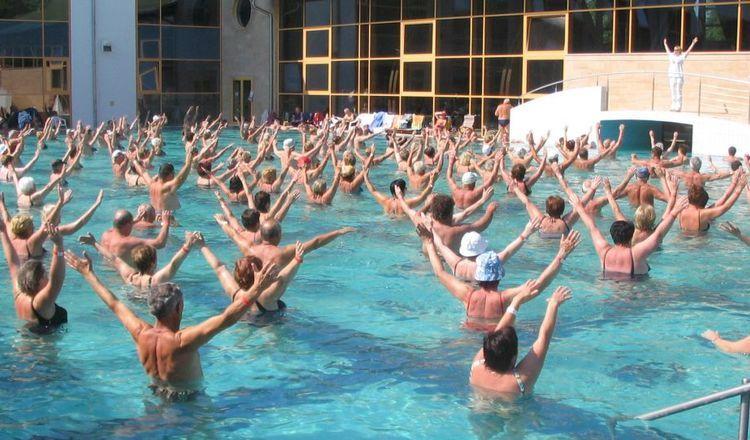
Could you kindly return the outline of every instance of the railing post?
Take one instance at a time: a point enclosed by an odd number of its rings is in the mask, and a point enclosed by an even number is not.
[[[739,432],[738,436],[739,440],[747,440],[748,436],[748,423],[750,416],[750,393],[741,394],[740,417],[739,428]],[[742,383],[747,384],[750,380],[746,378],[743,378]]]
[[[655,96],[654,98],[655,92],[655,73],[652,72],[652,88],[651,111],[654,111],[654,104]]]
[[[702,86],[702,76],[699,76],[699,80],[698,97],[698,114],[700,117],[701,113],[701,106]]]

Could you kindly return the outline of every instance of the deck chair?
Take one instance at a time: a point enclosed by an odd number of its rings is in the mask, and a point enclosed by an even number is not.
[[[421,131],[423,127],[425,116],[423,115],[414,115],[412,119],[412,122],[411,129],[415,131]]]
[[[474,128],[475,118],[475,115],[468,114],[464,116],[463,125],[462,123],[461,128],[475,129]]]

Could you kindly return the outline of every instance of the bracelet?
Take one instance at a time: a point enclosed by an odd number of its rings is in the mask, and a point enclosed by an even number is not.
[[[245,306],[250,307],[252,303],[251,302],[247,296],[241,296],[241,301]]]
[[[186,253],[189,253],[190,252],[190,248],[184,245],[181,248],[182,251]]]
[[[299,257],[298,258],[295,254],[294,260],[301,264],[302,262],[303,264],[303,258]]]
[[[522,241],[525,241],[529,238],[527,237],[522,234],[521,233],[520,237]]]
[[[506,313],[508,313],[512,315],[517,316],[517,314],[518,310],[512,305],[511,305],[506,309]]]
[[[60,257],[60,258],[64,257],[64,251],[59,251],[55,253],[56,257]]]

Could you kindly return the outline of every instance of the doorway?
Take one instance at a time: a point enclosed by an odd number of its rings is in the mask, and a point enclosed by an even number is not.
[[[233,117],[239,119],[241,122],[252,117],[252,107],[253,93],[250,79],[244,78],[239,78],[234,80],[233,81]]]

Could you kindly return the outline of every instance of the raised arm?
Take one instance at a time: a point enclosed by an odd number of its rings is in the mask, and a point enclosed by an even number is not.
[[[369,178],[369,169],[365,171],[364,177],[364,181],[365,185],[368,190],[373,196],[378,203],[383,206],[387,206],[386,205],[388,198],[378,191],[377,190],[372,183]]]
[[[521,248],[528,238],[540,228],[543,218],[541,215],[536,217],[532,217],[526,225],[524,229],[518,237],[510,243],[501,251],[497,253],[498,258],[504,263],[505,263]]]
[[[731,222],[726,222],[719,225],[719,228],[723,231],[728,233],[734,236],[745,244],[750,246],[750,237],[742,234],[740,229]]]
[[[229,270],[224,263],[219,260],[206,244],[204,240],[197,242],[206,261],[215,273],[224,291],[228,296],[232,296],[236,292],[240,291],[240,287]]]
[[[671,54],[672,53],[668,45],[667,39],[665,37],[663,40],[663,44],[665,51],[667,54]]]
[[[47,224],[46,226],[50,239],[54,245],[52,253],[52,258],[49,276],[49,282],[32,298],[32,306],[38,310],[43,310],[51,314],[54,313],[55,306],[55,302],[63,286],[65,275],[64,249],[62,237],[54,226]]]
[[[20,266],[20,261],[16,252],[8,235],[5,221],[0,223],[0,240],[2,244],[6,261],[7,262],[11,280],[15,283],[17,270]]]
[[[685,52],[684,54],[686,58],[689,55],[697,43],[698,41],[698,37],[694,37],[691,43],[691,44]]]
[[[59,226],[58,229],[61,235],[66,236],[74,234],[87,224],[93,215],[101,204],[103,200],[103,190],[100,190],[97,197],[95,201],[89,209],[76,220],[68,224]]]
[[[582,221],[589,231],[596,251],[600,258],[603,258],[603,255],[610,246],[606,239],[598,228],[593,218],[585,209],[577,195],[571,191],[568,194],[571,205],[576,211]]]
[[[190,173],[193,158],[192,153],[192,149],[186,148],[185,162],[184,162],[183,166],[173,180],[164,185],[171,190],[176,190],[182,186],[186,180]]]
[[[519,187],[515,182],[511,182],[509,186],[513,191],[521,202],[525,207],[527,211],[529,218],[531,219],[539,217],[543,217],[543,214],[533,202],[531,202],[524,192]]]
[[[627,221],[627,219],[623,213],[613,194],[610,182],[608,178],[604,180],[605,191],[605,195],[612,210],[614,214],[616,220],[621,221]]]
[[[469,295],[472,290],[471,286],[461,281],[444,270],[442,263],[438,255],[430,232],[424,228],[418,228],[418,233],[427,251],[428,255],[433,271],[440,282],[451,294],[465,304]]]
[[[308,253],[326,245],[330,243],[339,237],[350,233],[355,231],[355,229],[350,227],[340,229],[336,230],[323,234],[319,235],[308,241],[303,243],[302,247],[305,253]]]
[[[168,264],[154,274],[152,281],[158,284],[170,281],[173,278],[180,267],[189,254],[193,246],[200,241],[203,241],[203,237],[197,232],[189,232],[185,231],[185,242],[182,247],[178,250]]]
[[[171,211],[164,211],[161,218],[162,226],[159,233],[156,238],[152,239],[148,239],[144,240],[144,244],[154,247],[156,249],[161,249],[165,247],[169,234],[170,225],[172,217]]]
[[[633,253],[643,258],[646,257],[656,250],[680,213],[689,205],[686,197],[681,197],[676,203],[673,209],[665,216],[651,235],[643,241],[633,246]]]

